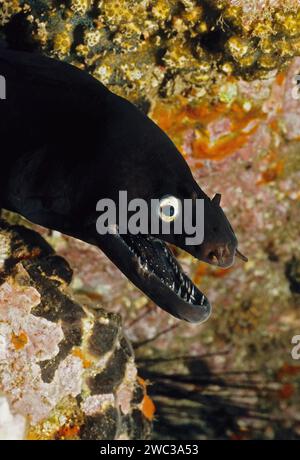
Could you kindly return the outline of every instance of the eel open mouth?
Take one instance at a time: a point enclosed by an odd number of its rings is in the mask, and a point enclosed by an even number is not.
[[[116,230],[113,234],[105,235],[106,241],[102,240],[101,248],[127,277],[150,298],[160,307],[177,318],[185,320],[189,322],[203,322],[207,320],[211,313],[211,307],[207,298],[196,286],[183,271],[180,265],[169,248],[166,243],[159,239],[148,235],[130,235],[132,234],[120,235]]]

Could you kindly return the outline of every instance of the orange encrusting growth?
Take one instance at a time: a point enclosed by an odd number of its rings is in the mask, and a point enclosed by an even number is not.
[[[275,181],[282,173],[284,169],[284,164],[282,160],[278,160],[275,164],[271,164],[266,170],[262,172],[261,177],[256,183],[257,185],[261,185]]]
[[[246,145],[250,138],[255,132],[259,126],[259,122],[267,116],[261,110],[254,107],[246,112],[240,103],[236,102],[230,105],[223,103],[218,103],[213,106],[204,103],[200,106],[193,107],[187,104],[187,101],[182,97],[178,99],[177,103],[170,107],[162,103],[157,104],[152,113],[152,117],[157,123],[171,138],[184,155],[186,155],[184,147],[187,130],[194,130],[194,138],[192,142],[192,158],[199,160],[221,160],[233,154],[241,148]],[[229,122],[230,129],[215,140],[212,140],[208,129],[210,123],[215,123],[226,118]]]
[[[228,268],[219,268],[215,270],[211,271],[210,275],[215,278],[222,278],[228,275],[233,269],[232,267]]]
[[[260,175],[260,178],[257,180],[256,185],[262,185],[267,184],[274,181],[281,176],[284,171],[284,161],[278,158],[278,153],[272,149],[268,153],[263,160],[264,168]]]
[[[201,281],[203,276],[206,276],[208,271],[208,267],[201,262],[199,264],[198,262],[197,268],[193,277],[193,282],[196,284],[200,284]]]
[[[226,269],[222,268],[217,268],[205,265],[204,264],[203,262],[199,262],[193,277],[193,281],[196,285],[201,284],[202,278],[206,276],[210,276],[214,278],[222,278],[228,275],[233,269],[232,267]]]
[[[294,395],[295,391],[295,389],[293,385],[289,383],[286,383],[285,385],[284,383],[278,392],[278,395],[279,399],[289,399]]]
[[[91,365],[91,361],[90,361],[85,358],[83,353],[81,349],[79,348],[74,348],[72,351],[73,356],[75,356],[81,359],[83,364],[83,366],[85,369],[90,367]]]
[[[78,436],[80,429],[80,427],[76,425],[64,425],[58,430],[54,438],[60,440],[58,439],[70,440],[75,438]]]
[[[300,366],[298,365],[289,365],[288,363],[284,363],[277,373],[277,379],[280,380],[287,376],[297,376],[299,373],[300,375]]]
[[[153,421],[156,410],[155,404],[153,403],[152,399],[148,396],[147,391],[147,382],[143,379],[140,377],[137,378],[139,384],[143,387],[144,393],[144,397],[141,403],[141,410],[145,418],[149,420],[149,421]]]
[[[12,334],[11,340],[13,345],[16,350],[21,350],[28,342],[28,338],[25,332],[21,331],[20,334],[16,335],[17,334]]]
[[[282,72],[281,72],[277,74],[276,79],[276,83],[281,86],[282,86],[286,79],[286,77],[284,73]]]
[[[155,411],[156,409],[154,404],[151,398],[146,394],[143,399],[142,404],[142,412],[145,417],[146,418],[150,421],[152,421],[154,418]]]
[[[292,383],[285,381],[292,377],[295,377],[300,374],[300,366],[295,365],[291,365],[287,363],[284,363],[278,371],[277,374],[277,380],[281,382],[283,382],[279,390],[278,391],[277,395],[279,399],[290,399],[295,393],[295,387]]]

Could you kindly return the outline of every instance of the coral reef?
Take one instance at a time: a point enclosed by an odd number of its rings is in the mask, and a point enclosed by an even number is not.
[[[11,1],[1,0],[0,24],[8,41],[14,46],[33,48],[39,47],[46,53],[68,61],[81,68],[85,68],[113,90],[135,101],[146,111],[155,97],[169,98],[177,95],[186,96],[190,102],[212,93],[216,83],[226,76],[241,76],[246,79],[268,78],[273,71],[286,65],[292,58],[300,53],[300,6],[297,0],[280,1],[198,0],[100,0],[95,2],[80,0],[66,2],[18,0]]]
[[[78,305],[99,303],[105,310],[122,314],[125,330],[134,346],[141,376],[154,382],[149,389],[157,406],[158,414],[154,436],[175,439],[275,439],[299,439],[300,435],[300,364],[291,357],[292,337],[299,334],[300,198],[300,93],[295,80],[300,75],[299,40],[299,0],[152,0],[106,0],[91,2],[83,0],[65,2],[1,1],[0,34],[12,47],[30,50],[39,49],[44,53],[67,61],[91,73],[115,92],[133,101],[165,130],[184,155],[201,187],[210,195],[221,191],[223,204],[239,238],[241,250],[250,258],[247,264],[237,263],[229,270],[220,270],[203,264],[182,252],[178,254],[184,268],[211,300],[214,310],[209,322],[199,327],[178,322],[160,310],[128,282],[110,261],[95,248],[57,233],[35,227],[55,249],[56,253],[68,260],[74,270],[71,287],[78,297]],[[146,395],[143,381],[138,379],[143,412],[151,419],[154,407]],[[0,267],[6,259],[9,246],[1,239]],[[25,336],[19,334],[13,339],[17,345],[25,343]],[[10,220],[21,220],[15,216],[9,216]]]
[[[75,301],[68,287],[72,277],[72,271],[64,259],[56,255],[50,246],[36,233],[23,227],[0,222],[1,277],[0,292],[0,388],[3,394],[0,399],[0,437],[36,439],[127,439],[145,438],[150,434],[154,408],[151,412],[151,401],[146,392],[145,384],[137,375],[132,348],[123,332],[119,315],[105,312],[97,303]]]

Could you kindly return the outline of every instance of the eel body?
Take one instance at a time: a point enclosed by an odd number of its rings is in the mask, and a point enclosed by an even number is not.
[[[224,267],[231,266],[237,253],[237,240],[233,230],[220,205],[220,194],[210,199],[197,184],[185,160],[169,138],[155,123],[129,102],[112,93],[98,81],[85,72],[65,63],[31,53],[0,49],[0,73],[6,80],[6,98],[0,100],[0,134],[1,156],[0,179],[0,207],[19,213],[33,222],[75,237],[99,247],[129,279],[159,306],[178,318],[193,322],[201,322],[209,317],[211,310],[209,301],[184,273],[169,247],[170,243],[185,250],[200,260]],[[120,235],[116,221],[116,231],[105,235],[100,235],[95,228],[98,216],[96,207],[99,200],[108,198],[118,203],[119,191],[127,191],[128,201],[139,198],[149,203],[154,199],[161,201],[164,197],[171,197],[181,203],[186,199],[193,200],[202,199],[204,204],[204,240],[200,245],[186,245],[186,234],[176,234],[174,230],[169,234],[132,234]]]

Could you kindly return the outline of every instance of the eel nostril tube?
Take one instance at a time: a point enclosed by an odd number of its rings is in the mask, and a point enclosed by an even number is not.
[[[247,262],[248,262],[248,258],[241,253],[238,249],[236,249],[236,253],[235,253],[237,257],[241,259],[242,261]]]
[[[214,264],[218,264],[218,254],[216,250],[216,252],[214,251],[210,251],[207,256],[210,263]]]

